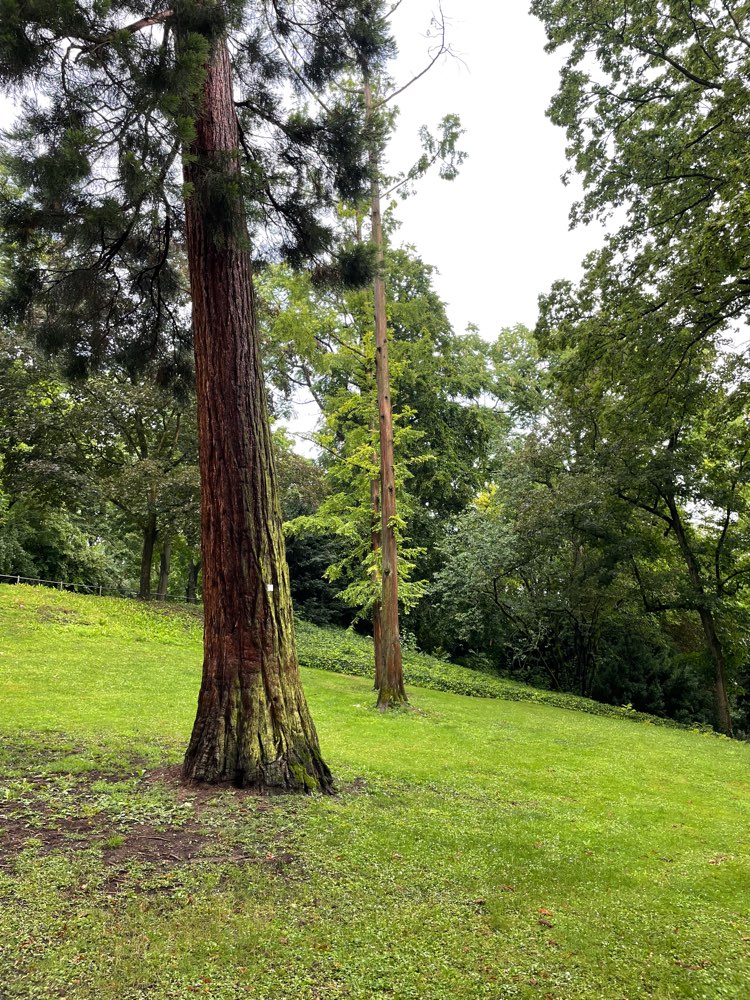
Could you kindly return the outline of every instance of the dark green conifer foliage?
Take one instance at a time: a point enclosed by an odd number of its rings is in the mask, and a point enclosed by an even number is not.
[[[14,252],[13,279],[2,299],[6,319],[33,321],[37,337],[46,347],[66,354],[69,369],[80,374],[114,356],[131,364],[153,361],[165,337],[172,337],[184,318],[183,211],[182,151],[192,137],[210,40],[226,31],[231,33],[244,172],[229,183],[222,164],[206,182],[217,242],[233,224],[234,189],[241,184],[255,260],[284,258],[299,266],[311,257],[324,261],[332,247],[332,232],[319,211],[340,196],[360,194],[368,178],[361,142],[362,109],[345,94],[322,107],[307,90],[348,62],[346,18],[352,18],[350,2],[323,4],[179,2],[171,12],[149,3],[16,3],[4,2],[0,46],[0,83],[20,100],[21,115],[3,143],[3,160],[26,196],[3,199],[0,221]],[[309,106],[284,107],[290,85],[309,99]],[[355,29],[364,35],[369,13],[354,11]],[[377,26],[369,42],[376,53],[384,42]],[[344,268],[346,280],[362,280],[358,272]],[[174,43],[178,29],[182,39],[178,51]]]

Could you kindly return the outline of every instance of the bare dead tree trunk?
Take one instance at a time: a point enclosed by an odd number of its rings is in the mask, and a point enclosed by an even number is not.
[[[198,410],[203,584],[205,617],[203,674],[196,719],[184,763],[184,776],[189,779],[281,790],[329,790],[333,780],[320,752],[315,728],[302,690],[296,653],[288,572],[286,561],[252,287],[250,250],[241,196],[237,193],[239,174],[239,137],[233,98],[231,69],[226,39],[214,40],[204,82],[202,110],[195,123],[195,137],[184,159],[184,177],[191,193],[186,200],[186,237],[192,300]]]
[[[373,477],[370,482],[372,522],[371,535],[371,545],[375,560],[375,565],[371,574],[371,578],[375,586],[379,586],[381,581],[377,566],[381,556],[381,542],[382,534],[380,500],[380,477]],[[382,665],[382,633],[381,600],[379,596],[373,604],[372,615],[375,669],[374,674],[374,690],[379,691],[381,683]],[[373,452],[372,459],[374,464],[378,463],[378,454]]]
[[[171,538],[165,537],[162,543],[160,558],[160,565],[159,580],[157,590],[157,599],[163,601],[167,598],[171,563],[171,553],[172,543]]]
[[[733,736],[733,729],[726,682],[726,669],[724,653],[717,630],[713,613],[706,603],[706,594],[699,565],[693,552],[674,496],[666,493],[664,498],[669,510],[672,527],[675,533],[694,590],[698,598],[699,606],[698,610],[706,641],[707,648],[714,668],[714,682],[713,686],[716,721],[719,729],[728,736]]]
[[[151,582],[153,558],[157,535],[157,521],[156,514],[152,512],[148,517],[143,533],[139,593],[139,598],[143,600],[149,600],[151,596]]]
[[[384,242],[380,201],[379,158],[376,146],[373,142],[370,147],[369,160],[371,179],[371,217],[372,239],[376,249],[376,273],[373,284],[376,345],[376,378],[379,416],[382,555],[382,591],[381,610],[382,632],[382,666],[379,685],[378,708],[382,710],[405,703],[407,699],[404,686],[399,624],[398,589],[398,554],[395,528],[396,508],[393,425],[389,370],[386,301],[384,274]],[[373,106],[371,82],[366,72],[364,78],[365,103],[368,116],[372,116]]]

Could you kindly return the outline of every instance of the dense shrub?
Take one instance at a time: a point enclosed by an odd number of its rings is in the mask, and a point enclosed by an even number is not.
[[[619,707],[561,692],[538,689],[499,677],[490,675],[412,651],[404,651],[404,674],[407,685],[449,692],[461,695],[515,701],[528,701],[613,718],[626,718],[663,726],[682,727],[677,722],[638,711],[627,705]],[[371,677],[373,673],[373,650],[371,641],[352,632],[318,627],[307,622],[297,621],[298,650],[301,665],[349,675]],[[687,728],[710,729],[706,726],[695,725]]]

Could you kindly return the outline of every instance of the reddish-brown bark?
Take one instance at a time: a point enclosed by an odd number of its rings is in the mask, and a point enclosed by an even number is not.
[[[381,576],[377,567],[381,557],[381,539],[382,535],[380,501],[380,482],[379,477],[372,477],[370,485],[372,520],[371,537],[371,545],[375,562],[371,575],[372,582],[376,586],[380,586]],[[381,681],[382,665],[382,635],[381,600],[379,596],[373,604],[372,613],[373,638],[375,666],[374,679],[374,689],[379,690]],[[378,464],[379,456],[373,452],[373,464]]]
[[[373,284],[376,345],[376,378],[379,416],[382,555],[382,588],[381,611],[382,646],[380,675],[378,681],[378,707],[382,710],[405,703],[407,699],[404,686],[399,625],[398,586],[398,549],[395,529],[396,507],[393,424],[388,353],[388,340],[384,270],[384,242],[380,198],[379,167],[377,149],[372,145],[370,151],[372,239],[376,250],[376,273]],[[372,114],[372,94],[370,80],[365,76],[364,87],[367,113]]]
[[[296,654],[289,583],[276,489],[272,445],[258,341],[248,239],[241,198],[233,182],[239,180],[239,137],[232,92],[231,66],[225,40],[217,40],[206,68],[202,109],[195,125],[195,138],[185,157],[184,173],[189,193],[185,203],[187,244],[193,312],[200,457],[203,590],[205,621],[203,674],[196,719],[184,764],[185,777],[206,782],[230,782],[238,786],[296,790],[329,789],[332,777],[320,754],[317,735],[302,691]],[[216,218],[217,184],[224,205],[221,217]]]

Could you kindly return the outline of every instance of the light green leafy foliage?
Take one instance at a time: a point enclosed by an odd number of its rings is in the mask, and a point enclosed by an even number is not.
[[[326,568],[325,577],[338,588],[338,596],[361,617],[369,616],[380,595],[381,552],[373,550],[372,533],[380,528],[380,518],[372,513],[371,482],[379,477],[380,465],[371,288],[345,291],[317,288],[308,275],[296,274],[286,267],[269,268],[258,283],[272,385],[283,393],[289,392],[289,383],[307,385],[321,412],[321,424],[314,438],[322,454],[326,492],[314,512],[295,517],[285,525],[286,536],[301,539],[337,539],[340,543],[339,557]],[[416,560],[424,550],[409,543],[408,524],[416,504],[408,489],[415,465],[431,457],[413,453],[422,434],[412,426],[415,415],[409,406],[398,406],[393,416],[398,514],[393,524],[398,536],[399,603],[405,610],[413,606],[425,595],[426,581],[412,579]],[[394,358],[389,369],[395,397],[404,364]]]
[[[748,748],[739,743],[522,702],[462,698],[436,691],[413,692],[414,710],[377,714],[368,680],[316,670],[304,671],[309,700],[340,791],[333,797],[263,799],[224,788],[213,797],[165,781],[151,767],[179,761],[192,719],[200,666],[199,619],[153,612],[139,605],[20,587],[0,587],[0,772],[0,837],[15,835],[17,846],[0,861],[0,958],[8,998],[239,998],[294,1000],[298,998],[502,998],[741,997],[750,973],[748,881]],[[314,633],[301,629],[302,648]]]
[[[438,545],[447,519],[458,514],[484,484],[495,454],[491,439],[508,418],[482,404],[483,395],[508,378],[499,358],[490,357],[488,345],[473,331],[458,336],[452,329],[443,304],[433,286],[435,272],[410,249],[388,249],[386,254],[391,395],[394,403],[394,441],[398,515],[395,524],[399,546],[399,594],[402,610],[410,612],[409,627],[420,631],[424,640],[438,631],[423,600],[426,580],[433,576],[439,556]],[[327,493],[316,510],[287,524],[288,537],[336,540],[337,557],[330,561],[328,575],[348,605],[366,616],[381,591],[377,576],[380,559],[372,550],[373,520],[370,481],[379,474],[378,412],[375,388],[372,290],[344,291],[323,287],[283,266],[267,268],[258,280],[260,312],[266,348],[265,368],[277,395],[289,396],[295,384],[307,385],[321,411],[321,423],[315,439],[321,451]],[[342,210],[344,225],[351,227],[357,215],[353,210]]]
[[[583,196],[570,213],[573,223],[610,217],[614,223],[601,249],[587,256],[580,285],[559,281],[541,302],[540,343],[550,358],[556,393],[566,399],[583,448],[594,455],[602,478],[615,485],[615,494],[637,512],[639,534],[663,532],[684,566],[670,574],[663,559],[649,560],[650,544],[635,540],[632,564],[646,606],[655,612],[699,609],[713,665],[717,717],[730,727],[724,675],[746,687],[747,623],[741,604],[747,576],[747,360],[726,350],[728,340],[740,347],[740,331],[748,316],[748,131],[735,125],[747,117],[750,52],[746,30],[748,5],[715,0],[634,4],[620,0],[594,0],[584,5],[563,0],[534,0],[530,9],[544,22],[549,49],[563,56],[559,87],[548,110],[552,122],[565,129],[570,167],[581,177]]]

